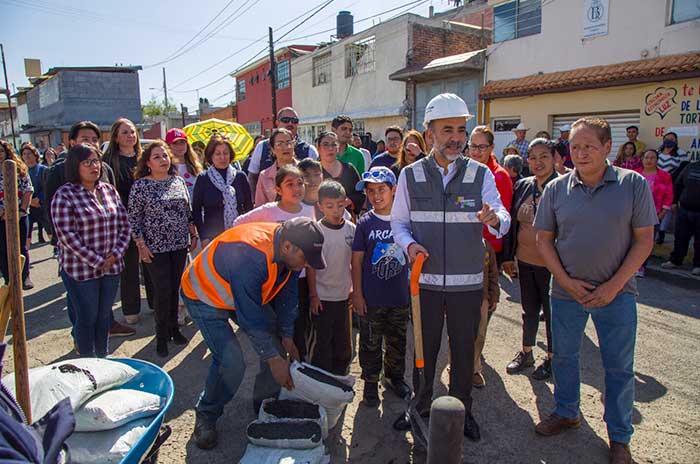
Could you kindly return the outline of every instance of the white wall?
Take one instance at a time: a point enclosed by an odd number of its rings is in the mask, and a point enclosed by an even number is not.
[[[700,19],[667,26],[670,0],[609,0],[608,35],[582,40],[583,32],[584,0],[559,0],[542,2],[542,33],[492,45],[488,49],[487,80],[500,80],[527,76],[541,72],[545,73],[643,59],[642,52],[646,50],[649,58],[700,50]],[[491,0],[488,5],[495,6],[506,2],[498,0]]]
[[[291,67],[292,81],[292,98],[293,106],[300,116],[303,125],[328,121],[338,114],[345,114],[358,119],[367,119],[377,117],[398,115],[405,98],[405,83],[389,80],[387,76],[405,66],[408,46],[409,14],[378,25],[344,40],[294,60]],[[375,71],[345,78],[345,45],[372,36],[376,39],[375,62]],[[330,82],[316,87],[312,87],[313,71],[313,58],[331,50],[332,69]]]

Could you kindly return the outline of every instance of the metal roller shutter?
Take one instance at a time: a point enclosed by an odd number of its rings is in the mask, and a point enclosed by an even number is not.
[[[623,144],[628,140],[626,134],[626,128],[632,125],[640,126],[640,116],[639,112],[627,112],[625,113],[613,113],[570,115],[555,115],[553,118],[553,128],[552,135],[555,141],[560,135],[559,127],[565,124],[572,124],[578,119],[584,116],[595,116],[603,118],[607,120],[611,127],[612,139],[613,143],[611,152],[609,156],[610,161],[614,159],[619,146]],[[640,134],[639,139],[644,141],[644,134]]]

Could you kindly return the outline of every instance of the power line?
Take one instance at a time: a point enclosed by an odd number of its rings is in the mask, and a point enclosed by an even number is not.
[[[195,34],[192,38],[162,61],[144,67],[145,69],[157,66],[164,63],[168,62],[171,58],[171,57],[179,52],[196,39],[199,35],[203,33],[206,28],[210,25],[232,4],[234,0],[230,0],[222,9],[218,11],[210,21]]]
[[[236,55],[250,48],[257,43],[259,43],[267,39],[267,34],[266,34],[253,42],[227,56],[191,77],[173,86],[174,89],[186,83],[191,81]],[[324,6],[328,0],[324,0],[324,1],[284,24],[278,28],[278,30],[283,28],[320,7]],[[227,73],[219,78],[203,86],[198,87],[198,89],[203,89],[215,84],[228,77],[230,73]],[[260,55],[259,51],[256,55]],[[267,50],[266,46],[265,50]]]

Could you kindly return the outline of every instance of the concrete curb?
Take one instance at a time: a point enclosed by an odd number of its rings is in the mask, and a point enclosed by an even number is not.
[[[691,289],[700,289],[700,277],[692,275],[689,268],[687,269],[684,267],[673,269],[665,269],[661,267],[661,263],[666,261],[666,259],[656,256],[651,256],[646,268],[646,275],[670,283]]]

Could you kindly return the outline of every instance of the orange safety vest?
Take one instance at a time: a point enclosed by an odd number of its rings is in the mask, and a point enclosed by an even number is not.
[[[275,286],[279,271],[278,264],[273,261],[274,255],[274,235],[281,225],[273,223],[250,223],[240,225],[227,230],[215,238],[193,261],[184,272],[181,283],[182,291],[189,299],[201,301],[211,306],[221,309],[234,310],[234,300],[229,283],[219,275],[214,266],[214,255],[219,244],[226,243],[244,243],[264,253],[266,257],[268,276],[262,287],[262,304],[266,305],[277,295],[287,282],[291,274],[290,271],[279,285]],[[240,270],[245,273],[245,268]]]

